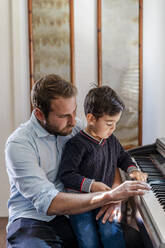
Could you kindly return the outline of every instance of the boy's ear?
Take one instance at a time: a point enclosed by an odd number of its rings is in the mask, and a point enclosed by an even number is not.
[[[87,122],[90,126],[91,125],[95,124],[96,120],[96,119],[93,114],[89,113],[86,115]]]
[[[45,121],[45,117],[43,113],[39,108],[35,108],[35,115],[38,120],[42,123],[46,122]]]

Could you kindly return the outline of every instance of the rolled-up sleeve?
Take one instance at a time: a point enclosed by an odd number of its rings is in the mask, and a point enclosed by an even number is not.
[[[6,164],[9,176],[9,179],[15,186],[21,195],[26,199],[30,201],[37,211],[37,212],[42,213],[46,215],[48,208],[52,201],[56,196],[59,192],[55,187],[53,183],[48,180],[44,171],[39,165],[39,157],[37,157],[37,153],[33,146],[30,142],[25,140],[24,142],[15,141],[11,141],[6,144],[6,151],[5,149],[6,157]]]

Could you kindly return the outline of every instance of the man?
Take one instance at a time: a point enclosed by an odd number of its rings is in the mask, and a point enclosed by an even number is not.
[[[77,247],[70,225],[68,218],[63,215],[68,214],[75,214],[80,213],[103,206],[107,204],[125,200],[130,196],[143,194],[145,190],[149,189],[145,183],[139,182],[127,182],[121,185],[112,191],[81,194],[62,193],[63,187],[58,178],[58,168],[63,148],[66,141],[78,132],[81,128],[79,122],[76,123],[76,97],[77,91],[75,87],[58,76],[53,74],[45,76],[36,82],[32,90],[32,102],[34,110],[29,121],[18,128],[8,139],[6,145],[6,163],[11,189],[10,198],[8,202],[9,214],[9,218],[7,240],[7,247],[38,247],[36,248],[45,247]]]

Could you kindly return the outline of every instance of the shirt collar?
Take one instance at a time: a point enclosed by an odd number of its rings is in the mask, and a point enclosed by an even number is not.
[[[36,133],[38,137],[55,136],[51,134],[49,132],[43,128],[35,116],[35,111],[34,109],[31,115],[30,121],[32,122],[34,129],[34,130]]]
[[[96,139],[85,131],[86,130],[81,130],[80,133],[85,136],[87,137],[85,138],[87,138],[95,143],[99,144],[100,145],[104,145],[104,144],[106,140],[105,139],[101,139],[100,141]]]

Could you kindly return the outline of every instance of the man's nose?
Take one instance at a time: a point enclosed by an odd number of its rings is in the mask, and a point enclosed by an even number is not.
[[[69,118],[68,124],[72,126],[75,126],[76,124],[76,122],[75,115],[71,115]]]

